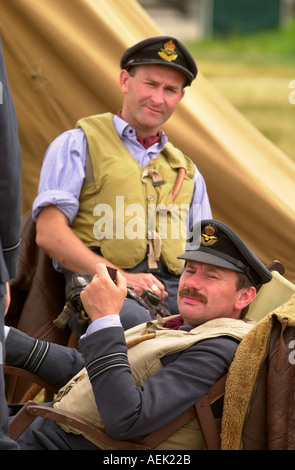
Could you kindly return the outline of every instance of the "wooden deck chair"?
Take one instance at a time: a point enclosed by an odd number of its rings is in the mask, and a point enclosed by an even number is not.
[[[117,450],[153,450],[175,432],[194,418],[198,418],[204,437],[205,446],[211,449],[220,449],[220,433],[210,406],[223,395],[226,376],[223,376],[196,404],[185,412],[175,420],[162,428],[149,434],[137,442],[130,442],[113,439],[104,432],[91,423],[80,417],[71,413],[29,400],[13,418],[10,422],[9,430],[10,438],[16,440],[38,416],[66,425],[73,427],[105,445],[110,446]],[[4,374],[19,376],[33,381],[53,392],[57,393],[56,389],[34,374],[25,370],[12,366],[4,366]]]

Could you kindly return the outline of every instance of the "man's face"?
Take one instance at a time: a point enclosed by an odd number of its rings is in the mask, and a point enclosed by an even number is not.
[[[158,65],[145,65],[134,67],[129,74],[126,70],[122,70],[120,76],[120,84],[121,90],[124,95],[124,100],[122,110],[122,117],[136,130],[137,134],[143,137],[148,137],[157,134],[163,123],[167,121],[182,98],[184,94],[183,86],[185,79],[184,75],[179,71],[166,66]]]
[[[179,311],[183,318],[184,324],[188,324],[195,327],[205,322],[217,318],[224,317],[239,318],[240,310],[247,305],[247,290],[252,296],[254,288],[242,289],[237,292],[237,278],[238,274],[234,271],[206,264],[190,261],[188,261],[185,270],[180,279],[178,293],[178,303]]]

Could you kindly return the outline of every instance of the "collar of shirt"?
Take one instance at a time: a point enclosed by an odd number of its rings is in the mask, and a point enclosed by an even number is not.
[[[140,165],[142,169],[149,163],[152,158],[156,158],[159,153],[163,150],[164,146],[168,139],[164,132],[161,130],[161,137],[159,141],[146,148],[138,141],[135,130],[125,121],[116,114],[113,118],[113,123],[116,130],[120,138],[128,150]]]

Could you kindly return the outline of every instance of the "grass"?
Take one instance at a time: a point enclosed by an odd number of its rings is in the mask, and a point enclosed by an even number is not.
[[[236,108],[268,138],[295,162],[295,134],[294,130],[295,118],[295,104],[289,103],[289,95],[294,89],[289,88],[290,82],[295,80],[295,18],[280,28],[250,35],[234,35],[227,37],[215,37],[209,39],[185,43],[195,58],[200,71],[208,79],[234,104]]]

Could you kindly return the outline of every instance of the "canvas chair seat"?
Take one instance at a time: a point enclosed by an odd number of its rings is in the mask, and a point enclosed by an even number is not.
[[[247,316],[249,317],[257,322],[259,321],[276,308],[288,300],[295,291],[295,285],[284,277],[277,271],[272,271],[273,279],[268,283],[263,285],[259,291],[259,292],[254,300],[251,304]]]

